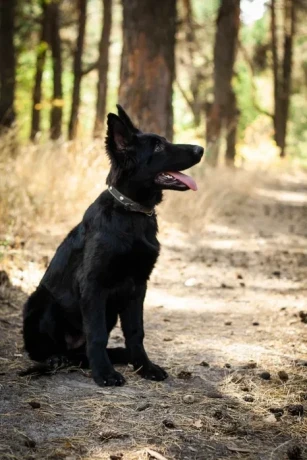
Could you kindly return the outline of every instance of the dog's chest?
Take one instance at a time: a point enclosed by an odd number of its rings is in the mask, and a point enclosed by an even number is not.
[[[132,246],[131,251],[128,257],[127,262],[129,264],[128,271],[131,270],[131,274],[134,278],[139,279],[148,279],[155,264],[157,260],[159,253],[159,244],[157,240],[147,240],[145,236],[143,238],[134,242]]]

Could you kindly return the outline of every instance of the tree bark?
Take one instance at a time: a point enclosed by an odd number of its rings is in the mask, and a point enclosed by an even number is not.
[[[239,112],[237,106],[236,95],[233,89],[230,94],[228,105],[226,121],[226,152],[225,159],[226,165],[230,167],[234,166],[236,151],[237,129]]]
[[[106,102],[108,83],[109,54],[111,29],[112,25],[112,0],[103,0],[103,19],[101,37],[99,47],[98,70],[97,96],[96,107],[96,112],[93,136],[97,138],[102,136],[106,110]]]
[[[274,115],[273,119],[274,125],[274,138],[278,147],[280,148],[280,156],[284,157],[286,153],[286,142],[287,126],[289,110],[289,106],[291,93],[292,71],[293,49],[293,42],[295,34],[295,27],[296,17],[295,4],[296,0],[284,0],[284,12],[283,23],[284,27],[283,48],[283,55],[281,60],[278,55],[278,46],[276,28],[276,0],[271,0],[271,29],[273,65],[274,103]]]
[[[175,58],[174,51],[175,47],[176,17],[176,0],[164,0],[160,2],[156,0],[123,0],[123,46],[121,62],[119,102],[127,111],[140,127],[147,131],[155,132],[172,140],[173,132],[172,89],[175,71]]]
[[[62,78],[62,60],[61,49],[60,26],[60,13],[59,0],[51,0],[49,7],[50,9],[50,45],[52,54],[53,70],[53,96],[51,114],[50,135],[51,139],[56,140],[62,135],[62,113],[63,101]]]
[[[214,101],[208,113],[206,138],[209,153],[207,157],[207,162],[212,166],[216,166],[218,162],[220,140],[222,127],[227,119],[227,113],[228,107],[232,102],[232,79],[238,41],[238,36],[240,21],[240,0],[222,0],[217,19],[217,26],[214,51]]]
[[[78,35],[75,49],[74,53],[73,70],[74,79],[72,95],[72,101],[70,118],[68,130],[68,136],[69,140],[75,139],[77,132],[78,120],[78,116],[80,104],[80,95],[82,75],[82,57],[83,53],[84,45],[86,22],[87,0],[78,0],[78,11],[79,15],[78,20]]]
[[[280,66],[278,54],[278,42],[276,26],[276,0],[271,0],[271,37],[273,72],[274,98],[274,114],[273,118],[274,130],[274,138],[277,145],[280,146],[281,142],[280,135],[281,130],[280,127],[280,118],[281,114],[280,109],[280,79],[279,70]]]
[[[200,67],[195,64],[195,51],[198,47],[196,34],[195,33],[195,26],[193,14],[193,6],[191,0],[183,0],[184,14],[185,38],[186,45],[188,53],[188,59],[190,86],[190,91],[192,95],[192,100],[189,100],[189,105],[193,113],[195,126],[199,126],[200,122],[202,103],[200,99],[201,92],[200,91],[200,84],[203,78],[202,73]]]
[[[293,43],[295,32],[295,0],[285,0],[284,21],[285,36],[284,39],[284,53],[282,73],[281,98],[281,111],[282,115],[281,128],[281,157],[285,157],[287,126],[291,93],[292,71]]]
[[[0,127],[4,128],[8,128],[13,125],[15,118],[14,102],[15,96],[16,64],[15,58],[14,35],[14,21],[16,1],[14,0],[0,0]]]
[[[48,4],[44,1],[42,1],[42,18],[40,40],[37,47],[36,64],[36,70],[35,77],[32,100],[32,114],[31,125],[30,140],[35,141],[37,135],[40,130],[41,98],[42,100],[42,84],[43,74],[45,66],[46,56],[48,49],[48,44],[50,39],[49,22],[49,11]]]

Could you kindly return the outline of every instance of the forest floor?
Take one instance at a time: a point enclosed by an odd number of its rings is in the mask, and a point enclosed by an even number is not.
[[[296,460],[307,459],[307,424],[304,414],[307,408],[307,176],[287,174],[255,185],[250,193],[236,196],[230,209],[223,210],[215,221],[208,223],[200,235],[183,232],[178,225],[174,226],[164,222],[161,230],[162,254],[152,276],[146,301],[146,348],[152,359],[167,369],[170,378],[160,383],[141,380],[130,367],[119,367],[128,383],[122,388],[100,388],[94,384],[88,372],[73,368],[58,371],[55,375],[37,378],[21,377],[17,373],[28,366],[29,362],[22,349],[22,304],[40,278],[57,245],[70,227],[69,221],[56,226],[41,225],[38,231],[25,240],[17,237],[5,248],[1,267],[9,274],[9,282],[2,271],[0,285],[0,459],[128,460],[135,459],[203,459]],[[121,331],[116,327],[110,342],[117,345],[122,343]]]

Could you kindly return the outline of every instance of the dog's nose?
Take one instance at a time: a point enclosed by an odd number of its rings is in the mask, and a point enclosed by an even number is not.
[[[204,148],[200,146],[194,146],[193,149],[194,154],[195,154],[201,157],[202,156],[204,152]]]

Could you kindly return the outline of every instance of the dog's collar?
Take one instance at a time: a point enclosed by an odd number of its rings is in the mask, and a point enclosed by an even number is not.
[[[147,215],[148,216],[152,216],[154,213],[154,209],[151,209],[144,206],[130,199],[121,193],[115,188],[112,186],[108,186],[108,190],[113,197],[127,210],[129,211],[142,213]]]

